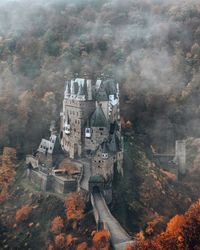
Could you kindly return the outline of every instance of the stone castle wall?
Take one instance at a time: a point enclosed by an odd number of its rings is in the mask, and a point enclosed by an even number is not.
[[[93,127],[92,130],[92,134],[91,138],[85,138],[85,150],[92,150],[92,151],[96,150],[99,145],[108,137],[109,133],[108,129],[106,128]]]
[[[63,132],[63,136],[62,143],[64,148],[66,152],[69,152],[70,158],[74,158],[77,156],[81,156],[83,150],[82,145],[82,143],[84,139],[84,134],[82,133],[82,129],[86,124],[86,122],[89,116],[94,112],[95,108],[95,102],[93,101],[81,101],[68,99],[64,99],[63,106],[63,116],[67,117],[68,116],[70,121],[71,131],[69,135],[65,135],[64,130]],[[63,129],[64,123],[61,129]]]
[[[100,175],[104,177],[106,179],[111,176],[113,175],[113,171],[114,161],[112,156],[111,156],[107,158],[106,159],[102,158],[102,155],[100,151],[92,160],[91,169],[92,175]]]
[[[76,191],[78,187],[78,181],[76,180],[70,179],[72,180],[66,180],[62,178],[60,178],[56,176],[48,175],[40,171],[28,170],[26,171],[28,171],[27,176],[28,174],[28,178],[34,186],[40,190],[45,191],[49,191],[57,193],[63,194]]]
[[[183,175],[187,174],[186,173],[186,141],[184,140],[177,140],[176,142],[175,153],[176,151],[175,158],[178,165],[178,172]]]

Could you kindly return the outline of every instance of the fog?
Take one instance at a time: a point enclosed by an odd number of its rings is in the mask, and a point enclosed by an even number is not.
[[[188,1],[130,0],[125,1],[113,0],[104,0],[50,1],[6,0],[0,2],[0,90],[3,96],[3,89],[11,89],[17,106],[20,101],[18,96],[27,91],[32,91],[39,101],[44,100],[45,92],[53,92],[55,96],[55,101],[58,108],[56,115],[59,120],[59,109],[63,95],[64,83],[64,78],[68,78],[77,72],[81,75],[86,73],[93,78],[98,77],[102,72],[106,75],[111,75],[119,81],[122,94],[122,100],[128,99],[130,104],[121,108],[126,110],[126,118],[134,121],[136,116],[144,126],[158,128],[155,120],[167,121],[157,116],[163,116],[177,127],[186,123],[185,131],[189,131],[188,127],[192,124],[191,134],[199,134],[197,114],[190,118],[193,122],[186,122],[190,107],[197,109],[198,102],[193,95],[198,84],[198,80],[199,63],[199,47],[200,28],[199,24],[200,2],[195,0]],[[153,95],[159,96],[161,105],[159,113]],[[180,104],[181,100],[186,105],[186,98],[190,98],[185,109]],[[145,115],[140,108],[142,102],[146,108]],[[39,111],[36,117],[29,116],[33,119],[39,119],[41,115]],[[181,116],[176,120],[176,112]],[[12,114],[7,114],[9,120]],[[188,114],[184,116],[184,109]]]

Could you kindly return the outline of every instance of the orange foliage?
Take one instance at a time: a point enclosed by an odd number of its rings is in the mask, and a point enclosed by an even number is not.
[[[82,219],[84,215],[85,203],[83,197],[78,193],[70,193],[67,197],[65,202],[66,210],[66,214],[69,221],[71,219],[76,220],[80,220]]]
[[[183,225],[184,225],[185,221],[184,215],[177,215],[175,216],[168,222],[166,231],[171,234],[177,234],[181,233]]]
[[[1,192],[0,193],[0,203],[4,201],[8,198],[9,194],[6,187],[6,189],[3,188]]]
[[[55,234],[60,234],[64,226],[62,218],[59,216],[58,216],[54,218],[51,225],[51,231]]]
[[[60,234],[56,235],[54,240],[56,249],[65,249],[66,243],[66,239],[64,234]]]
[[[126,250],[132,250],[133,248],[132,244],[128,244],[126,247]]]
[[[86,242],[84,242],[80,243],[77,247],[76,250],[87,250],[88,248],[88,246]]]
[[[0,175],[0,202],[2,202],[7,199],[9,186],[12,182],[14,178],[15,174],[15,170],[16,154],[16,150],[12,148],[5,147],[3,151],[3,154],[1,158]]]
[[[148,225],[145,231],[145,233],[149,234],[147,235],[153,235],[151,234],[155,233],[155,227],[160,223],[162,223],[163,219],[163,217],[158,215],[157,215],[153,218],[155,219],[153,219],[146,224]]]
[[[51,244],[48,245],[48,250],[54,250],[54,246]]]
[[[70,234],[66,236],[66,240],[68,248],[70,245],[71,245],[74,240],[74,237]]]
[[[158,235],[153,239],[148,239],[146,240],[141,237],[136,238],[136,244],[133,246],[127,246],[129,250],[165,250],[172,249],[182,250],[199,249],[200,243],[200,199],[194,204],[192,205],[184,215],[177,215],[171,219],[167,225],[166,231]]]
[[[127,120],[129,121],[125,121],[125,120],[122,116],[121,120],[121,124],[123,129],[130,129],[133,127],[133,123],[132,125],[131,121]]]
[[[164,177],[168,180],[175,181],[177,180],[177,178],[176,174],[172,173],[162,169],[160,169],[160,173],[161,172],[166,176]]]
[[[16,221],[18,222],[26,220],[28,217],[28,216],[32,209],[32,206],[28,205],[25,205],[23,206],[19,209],[17,210],[16,215]]]
[[[109,250],[110,248],[110,235],[108,231],[108,230],[103,229],[105,230],[103,230],[99,231],[94,234],[93,238],[93,242],[94,246],[96,249]]]

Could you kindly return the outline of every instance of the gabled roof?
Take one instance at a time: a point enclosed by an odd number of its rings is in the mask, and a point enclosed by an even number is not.
[[[102,151],[102,153],[108,153],[109,151],[109,147],[108,142],[104,141],[101,145]]]
[[[108,79],[103,82],[108,96],[111,95],[116,95],[117,91],[117,84],[115,80],[113,79]]]
[[[84,90],[82,85],[81,84],[79,85],[78,94],[76,95],[80,96],[84,96],[85,95]]]
[[[107,127],[108,123],[107,125],[107,121],[104,113],[100,105],[98,103],[96,109],[97,110],[95,110],[90,119],[91,128],[92,127]]]
[[[77,94],[79,87],[79,86],[78,82],[74,81],[71,81],[71,93],[72,95]]]
[[[96,95],[96,99],[99,101],[105,101],[109,100],[109,96],[112,95],[116,96],[117,92],[117,84],[115,80],[113,79],[109,79],[105,80],[102,81],[100,79],[97,84],[96,82],[96,88],[97,90]]]
[[[119,139],[116,134],[117,133],[113,133],[109,144],[109,150],[112,152],[117,152],[120,148],[120,143]]]
[[[70,84],[67,80],[66,85],[66,91],[65,89],[66,94],[70,94],[71,90],[70,92]]]
[[[58,137],[59,136],[53,135],[52,134],[49,140],[45,139],[42,139],[42,140],[39,146],[38,151],[39,152],[46,154],[47,153],[51,154],[55,154],[59,152],[60,150],[60,145]]]
[[[97,90],[96,97],[97,101],[108,101],[108,95],[105,87],[103,82],[101,82],[99,88]]]

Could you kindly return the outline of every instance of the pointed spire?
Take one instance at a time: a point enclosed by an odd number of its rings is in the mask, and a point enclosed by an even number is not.
[[[70,85],[68,81],[67,80],[66,85],[65,96],[69,96],[70,94]]]
[[[115,152],[117,151],[117,146],[116,137],[115,133],[113,133],[111,139],[109,147],[110,145],[110,151]]]
[[[87,100],[88,98],[88,93],[87,84],[87,80],[86,79],[84,80],[83,91],[86,98]]]
[[[87,121],[86,128],[90,128],[90,120],[88,119]]]
[[[76,95],[80,96],[84,96],[84,91],[81,83],[79,86],[78,94]]]
[[[107,125],[107,121],[104,113],[101,106],[98,104],[100,103],[98,103],[95,111],[91,117],[91,126],[94,127],[107,127],[108,123]]]
[[[108,149],[107,142],[104,141],[102,144],[102,153],[108,153],[109,150]]]
[[[70,124],[69,115],[67,111],[66,122],[68,124]]]
[[[68,81],[67,83],[66,90],[69,95],[70,93],[70,85]]]
[[[75,82],[71,81],[71,95],[74,95],[75,93],[75,88],[74,83]]]

